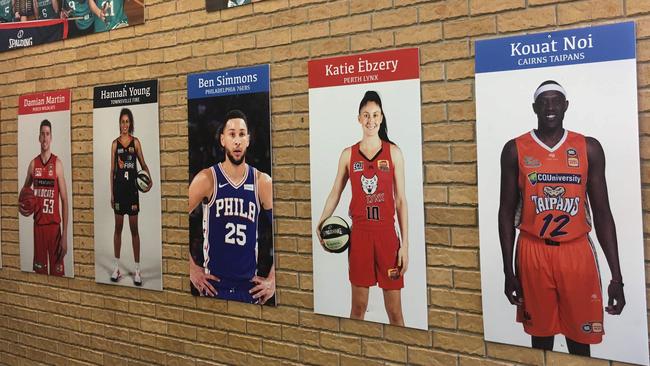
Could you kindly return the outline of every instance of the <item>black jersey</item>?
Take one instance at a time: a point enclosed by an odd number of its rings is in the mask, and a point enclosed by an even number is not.
[[[132,137],[128,145],[124,146],[119,140],[119,138],[115,140],[116,144],[116,149],[113,158],[114,162],[113,183],[113,191],[115,204],[114,209],[118,214],[133,214],[139,211],[138,193],[137,188],[135,183],[137,175],[137,164],[136,166],[137,155],[135,145],[135,138]]]

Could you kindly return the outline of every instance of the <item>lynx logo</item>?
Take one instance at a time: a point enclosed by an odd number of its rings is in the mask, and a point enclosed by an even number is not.
[[[22,29],[17,32],[16,38],[18,39],[9,38],[9,42],[8,49],[10,49],[20,47],[25,47],[32,46],[33,44],[33,37],[31,37],[23,39],[24,35],[24,31]]]
[[[361,180],[363,191],[368,195],[374,194],[377,188],[377,183],[378,179],[376,175],[375,175],[371,178],[367,178],[363,176],[361,176]]]
[[[363,162],[359,161],[353,163],[353,172],[358,172],[363,171]]]

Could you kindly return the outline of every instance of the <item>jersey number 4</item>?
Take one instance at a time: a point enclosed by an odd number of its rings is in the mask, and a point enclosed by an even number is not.
[[[241,246],[244,246],[246,242],[246,225],[230,223],[226,223],[225,228],[227,232],[226,233],[224,241],[228,244],[237,244]]]
[[[543,218],[544,222],[539,234],[539,237],[543,238],[552,221],[558,224],[550,233],[550,237],[555,237],[565,235],[568,233],[561,229],[568,224],[571,218],[567,215],[561,215],[554,218],[552,214],[548,214]]]

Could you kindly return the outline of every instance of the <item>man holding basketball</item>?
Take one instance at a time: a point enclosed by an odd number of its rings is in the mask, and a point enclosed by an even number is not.
[[[19,212],[25,217],[34,214],[34,251],[33,268],[36,273],[64,276],[64,258],[67,252],[68,222],[68,203],[67,192],[62,161],[51,152],[52,128],[50,121],[46,119],[40,123],[39,132],[40,154],[30,162],[20,196]],[[31,205],[25,201],[32,194],[34,198]],[[61,220],[63,224],[63,233],[61,233]]]
[[[201,171],[194,177],[189,188],[189,214],[200,204],[203,203],[203,263],[197,264],[191,253],[189,259],[191,283],[202,295],[243,302],[265,304],[275,293],[275,282],[274,265],[272,265],[267,277],[258,276],[257,270],[258,230],[261,215],[266,216],[268,222],[272,222],[272,182],[271,177],[246,163],[246,154],[250,141],[247,116],[239,110],[233,110],[227,113],[219,132],[220,143],[225,151],[225,160]]]

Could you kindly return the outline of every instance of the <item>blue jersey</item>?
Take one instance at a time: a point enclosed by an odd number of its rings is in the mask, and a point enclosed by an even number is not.
[[[205,272],[214,275],[221,279],[220,286],[235,285],[247,282],[255,276],[257,263],[257,230],[260,207],[256,177],[258,170],[248,165],[244,179],[238,183],[233,182],[226,176],[220,163],[210,168],[214,181],[214,190],[210,201],[203,205],[204,261]]]

